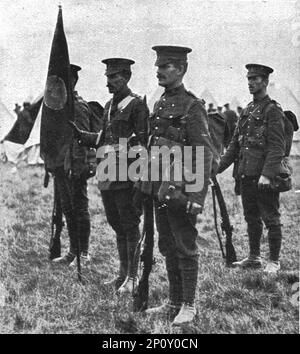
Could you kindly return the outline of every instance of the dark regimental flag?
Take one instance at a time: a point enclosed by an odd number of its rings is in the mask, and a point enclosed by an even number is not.
[[[57,22],[52,44],[49,62],[48,72],[44,96],[41,121],[40,142],[41,156],[45,163],[45,167],[50,170],[63,165],[66,152],[73,138],[73,133],[71,127],[69,127],[68,120],[73,120],[74,114],[74,107],[73,92],[71,88],[71,75],[68,48],[63,26],[62,10],[60,5],[59,8]]]
[[[19,144],[25,144],[29,137],[37,116],[42,103],[42,97],[40,97],[30,104],[28,103],[23,109],[19,111],[17,115],[17,119],[11,129],[8,133],[3,140],[11,141],[11,142]]]

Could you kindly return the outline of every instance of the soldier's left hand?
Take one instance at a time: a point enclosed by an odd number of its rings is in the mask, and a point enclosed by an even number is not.
[[[195,202],[192,202],[188,201],[187,203],[186,212],[192,214],[192,215],[196,215],[202,213],[203,209],[203,206]]]
[[[261,190],[268,190],[271,186],[271,182],[269,178],[265,176],[261,175],[258,182],[258,188]]]

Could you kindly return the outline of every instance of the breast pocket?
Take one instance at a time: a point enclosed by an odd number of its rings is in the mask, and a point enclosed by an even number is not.
[[[255,138],[260,140],[264,138],[265,132],[266,129],[264,120],[262,116],[256,116],[255,118],[254,116],[252,127],[252,136]]]
[[[181,115],[173,118],[172,119],[168,128],[167,129],[166,134],[166,138],[178,142],[182,144],[185,143],[186,137],[186,117]]]

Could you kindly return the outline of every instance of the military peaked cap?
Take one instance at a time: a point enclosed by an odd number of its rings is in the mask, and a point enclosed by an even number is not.
[[[248,70],[247,77],[260,76],[264,76],[268,77],[274,70],[270,67],[259,64],[248,64],[245,66]]]
[[[73,64],[70,64],[71,71],[73,72],[77,72],[81,70],[81,67],[77,65]]]
[[[157,55],[157,59],[155,63],[156,66],[160,66],[163,65],[176,61],[187,62],[187,54],[191,52],[193,50],[187,47],[173,46],[167,46],[163,45],[161,46],[155,46],[151,48],[156,51]]]
[[[107,66],[106,70],[105,75],[109,75],[117,73],[122,71],[125,70],[129,72],[131,72],[131,65],[135,63],[136,62],[130,59],[120,58],[108,58],[110,59],[106,59],[102,60],[102,63],[106,64]]]

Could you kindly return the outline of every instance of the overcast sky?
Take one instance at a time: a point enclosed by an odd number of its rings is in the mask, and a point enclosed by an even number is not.
[[[133,76],[130,85],[134,92],[150,97],[157,87],[154,64],[155,54],[151,47],[159,44],[182,45],[191,47],[193,51],[189,55],[189,68],[186,77],[186,86],[198,95],[207,87],[213,94],[218,103],[223,104],[236,96],[243,105],[250,100],[245,77],[246,72],[244,65],[249,62],[257,62],[272,66],[275,71],[271,79],[279,85],[288,86],[299,99],[300,35],[300,0],[228,1],[190,0],[62,0],[64,25],[69,47],[70,61],[83,67],[77,89],[86,100],[97,100],[103,105],[108,98],[104,74],[105,66],[101,63],[102,59],[115,56],[132,58],[137,62],[133,67]],[[51,0],[0,0],[0,98],[9,110],[13,109],[15,101],[21,103],[30,96],[37,96],[44,88],[52,39],[56,23],[59,2]]]

